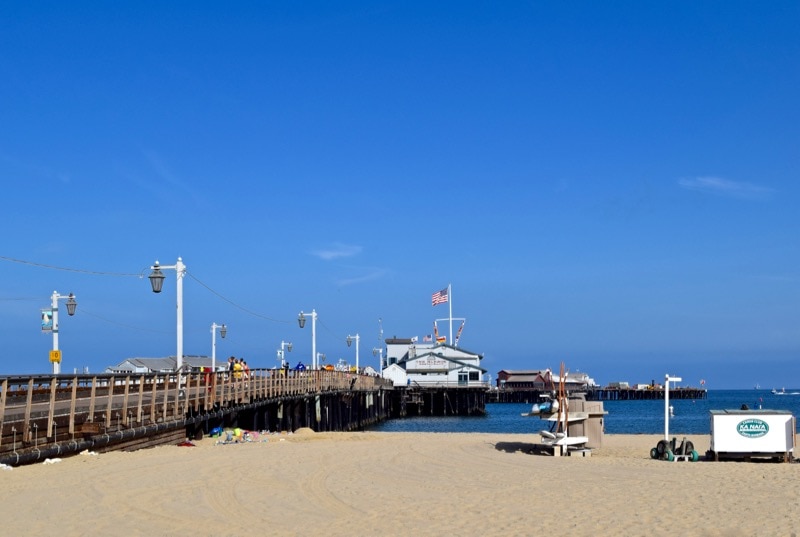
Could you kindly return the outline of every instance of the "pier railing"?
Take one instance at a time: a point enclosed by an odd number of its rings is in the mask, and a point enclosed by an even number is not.
[[[337,371],[309,370],[253,369],[248,374],[240,373],[194,371],[179,373],[123,373],[88,375],[50,375],[15,377],[0,377],[0,453],[62,441],[73,441],[79,437],[185,419],[187,416],[261,400],[278,400],[297,396],[350,391],[370,391],[392,388],[392,383],[379,377]]]

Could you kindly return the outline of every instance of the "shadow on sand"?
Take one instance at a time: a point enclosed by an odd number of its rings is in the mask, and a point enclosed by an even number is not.
[[[495,445],[495,449],[499,451],[503,451],[507,453],[514,453],[521,452],[530,454],[551,455],[542,445],[529,442],[497,442]]]

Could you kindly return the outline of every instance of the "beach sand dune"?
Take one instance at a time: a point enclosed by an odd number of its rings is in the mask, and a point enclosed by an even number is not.
[[[303,430],[291,435],[269,435],[244,444],[220,444],[208,437],[192,447],[167,446],[130,453],[86,454],[63,459],[56,464],[36,464],[3,472],[3,535],[190,535],[194,536],[287,535],[492,535],[515,536],[548,535],[591,536],[615,535],[782,536],[800,534],[800,465],[794,463],[672,462],[651,460],[648,451],[658,443],[659,435],[606,435],[603,446],[587,458],[534,455],[530,451],[538,435],[438,433],[319,433]],[[710,437],[701,435],[690,437],[699,453],[707,451]]]

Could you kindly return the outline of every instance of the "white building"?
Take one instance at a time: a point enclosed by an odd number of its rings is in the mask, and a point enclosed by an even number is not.
[[[387,349],[386,366],[382,376],[393,380],[395,385],[400,385],[405,380],[405,385],[429,387],[440,386],[463,387],[478,387],[487,385],[482,379],[487,371],[479,366],[483,356],[464,349],[446,344],[428,343],[420,344],[411,339],[390,338],[386,340]]]
[[[177,360],[175,356],[171,356],[166,358],[129,358],[114,366],[107,367],[105,373],[127,374],[132,373],[162,373],[171,372],[175,370]],[[182,364],[185,370],[199,371],[202,368],[211,368],[212,358],[204,356],[183,356]],[[227,369],[227,357],[221,360],[217,359],[215,365],[216,371],[223,371]]]
[[[382,377],[388,380],[392,380],[394,386],[408,386],[408,378],[405,369],[396,363],[394,363],[383,369]]]

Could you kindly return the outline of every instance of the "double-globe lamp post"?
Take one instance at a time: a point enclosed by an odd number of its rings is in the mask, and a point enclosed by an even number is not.
[[[312,325],[312,369],[316,370],[317,368],[316,336],[316,322],[317,316],[316,311],[312,309],[311,315]],[[298,322],[301,329],[305,327],[306,317],[302,310],[298,317]]]
[[[52,345],[52,351],[50,355],[50,359],[52,364],[52,371],[54,375],[60,374],[60,367],[61,357],[58,346],[58,299],[66,299],[67,312],[69,316],[73,316],[75,312],[77,304],[75,297],[72,292],[68,296],[58,294],[55,290],[51,296],[52,326],[52,334],[53,338]]]
[[[183,364],[183,281],[186,271],[186,267],[179,256],[175,265],[164,266],[159,264],[157,260],[151,268],[152,272],[149,276],[153,293],[160,293],[162,289],[165,277],[160,269],[175,269],[177,278],[177,341],[176,364],[176,371],[180,374]]]

